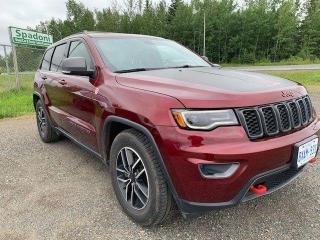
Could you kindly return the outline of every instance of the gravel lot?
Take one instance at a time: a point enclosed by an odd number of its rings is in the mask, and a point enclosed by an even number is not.
[[[0,120],[0,239],[175,239],[320,239],[320,163],[307,167],[304,173],[295,181],[285,188],[275,193],[235,207],[211,212],[198,218],[183,219],[177,212],[169,222],[159,227],[151,229],[144,229],[133,223],[120,211],[112,190],[107,167],[89,154],[68,140],[64,140],[54,144],[45,144],[41,142],[37,134],[35,120],[32,116],[15,119]],[[311,88],[310,93],[320,114],[320,88]]]

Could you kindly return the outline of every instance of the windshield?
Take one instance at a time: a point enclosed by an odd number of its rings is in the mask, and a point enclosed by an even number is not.
[[[211,66],[200,57],[191,51],[173,41],[162,39],[152,38],[134,37],[132,38],[96,38],[96,43],[98,48],[104,59],[106,65],[114,72],[139,71],[167,68],[188,67],[204,67]]]

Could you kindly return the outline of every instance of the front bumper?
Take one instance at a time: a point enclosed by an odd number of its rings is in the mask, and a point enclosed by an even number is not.
[[[172,127],[158,126],[157,131],[153,134],[162,156],[167,170],[177,194],[176,198],[177,202],[183,213],[188,214],[204,211],[213,208],[230,206],[258,197],[249,192],[250,186],[257,183],[262,180],[267,179],[272,185],[269,189],[266,194],[270,193],[285,185],[301,173],[302,167],[298,172],[290,167],[293,156],[294,145],[313,135],[320,135],[320,122],[317,119],[308,126],[296,132],[290,134],[272,138],[252,141],[248,139],[247,135],[241,126],[221,127],[209,132],[183,130],[177,127]],[[233,162],[239,162],[240,166],[233,176],[225,179],[208,179],[203,177],[199,171],[199,164],[218,163],[230,163]]]
[[[269,194],[287,185],[293,180],[300,175],[304,167],[297,169],[292,168],[289,164],[288,165],[260,174],[251,179],[232,200],[226,202],[212,203],[206,203],[192,202],[181,199],[179,199],[179,205],[184,215],[190,215],[207,211],[213,209],[230,207],[246,201],[252,200],[261,196]],[[250,186],[263,182],[267,187],[268,191],[262,195],[255,194],[249,191]]]

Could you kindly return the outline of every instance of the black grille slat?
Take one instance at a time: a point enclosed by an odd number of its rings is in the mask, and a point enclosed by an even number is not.
[[[312,120],[312,108],[310,99],[307,97],[306,97],[302,100],[304,100],[306,109],[307,116],[307,120],[308,122]]]
[[[300,127],[301,123],[301,119],[298,108],[297,104],[294,102],[289,102],[288,104],[291,117],[292,121],[293,127],[296,128]]]
[[[297,99],[293,101],[289,101],[283,102],[277,104],[273,104],[261,106],[252,107],[243,109],[239,109],[236,111],[242,125],[245,129],[249,138],[252,139],[256,139],[261,138],[265,136],[273,136],[282,133],[289,132],[293,129],[297,129],[303,126],[305,126],[312,121],[312,107],[311,102],[308,96]]]
[[[242,114],[244,122],[246,123],[245,126],[246,131],[250,138],[257,138],[262,136],[263,134],[263,130],[261,124],[261,122],[259,116],[258,111],[254,109],[246,109],[241,111]]]
[[[280,122],[280,124],[279,122],[280,127],[283,132],[287,132],[287,131],[291,130],[291,122],[288,108],[287,107],[285,104],[279,104],[275,106],[277,107],[276,108],[279,115],[278,114]]]
[[[307,114],[304,102],[302,99],[299,99],[297,102],[298,104],[301,116],[302,125],[305,125],[306,124],[308,120],[307,119]]]
[[[278,123],[277,122],[276,118],[276,114],[273,108],[274,107],[268,106],[270,107],[264,107],[260,108],[260,109],[262,116],[262,121],[264,125],[265,130],[268,135],[273,135],[278,133],[279,131]]]

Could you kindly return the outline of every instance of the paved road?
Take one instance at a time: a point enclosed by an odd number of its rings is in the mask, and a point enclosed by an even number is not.
[[[34,117],[24,117],[16,119],[0,120],[0,239],[67,239],[163,239],[258,239],[320,239],[320,162],[315,165],[308,166],[302,176],[285,188],[269,196],[265,196],[250,202],[228,209],[214,211],[200,217],[185,220],[177,212],[165,225],[151,229],[144,229],[133,223],[120,211],[112,190],[108,170],[103,164],[67,139],[54,144],[43,144],[37,135]],[[319,94],[313,94],[317,109],[320,110]]]
[[[310,64],[306,65],[291,65],[273,66],[255,66],[237,67],[227,67],[225,68],[232,69],[242,70],[249,71],[285,71],[304,70],[320,70],[320,64]]]

